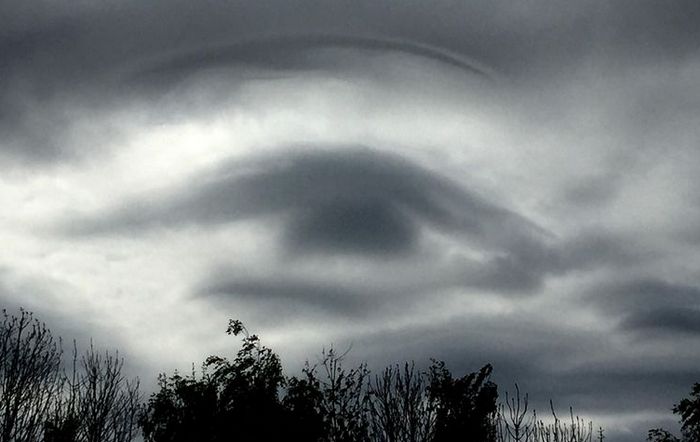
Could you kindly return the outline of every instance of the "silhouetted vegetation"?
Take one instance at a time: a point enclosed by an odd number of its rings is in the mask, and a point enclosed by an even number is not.
[[[700,383],[695,383],[688,398],[683,399],[673,407],[672,411],[680,417],[682,438],[678,438],[668,431],[664,429],[653,429],[649,431],[647,440],[650,442],[696,442],[700,441]]]
[[[134,440],[138,432],[137,419],[141,409],[142,400],[138,390],[138,381],[127,381],[122,374],[123,360],[115,353],[98,354],[92,346],[80,357],[75,344],[71,370],[67,371],[64,366],[64,354],[60,339],[56,339],[45,325],[33,317],[32,313],[20,310],[18,317],[4,311],[0,331],[0,442],[126,442]]]
[[[19,316],[11,316],[4,309],[0,332],[0,442],[28,442],[40,440],[43,431],[45,418],[54,411],[61,386],[61,347],[44,324],[35,319],[31,313],[21,310]]]
[[[595,434],[592,422],[580,418],[574,415],[573,409],[569,409],[569,422],[562,421],[556,413],[552,402],[550,399],[550,408],[551,414],[547,423],[539,418],[535,410],[529,411],[528,395],[521,396],[519,388],[516,383],[515,388],[515,396],[510,396],[506,391],[505,403],[500,405],[495,424],[498,442],[518,442],[522,441],[535,442],[590,442],[596,439],[601,442],[605,439],[603,429],[599,428]]]
[[[344,365],[346,353],[338,353],[332,348],[323,351],[315,364],[307,363],[298,376],[285,376],[278,356],[237,320],[230,320],[227,333],[243,339],[234,359],[217,356],[208,357],[199,369],[186,374],[159,375],[157,389],[144,404],[137,380],[128,380],[122,373],[124,362],[118,353],[97,352],[92,345],[81,355],[74,342],[71,360],[66,364],[60,339],[54,338],[49,329],[29,312],[20,309],[19,315],[13,316],[4,311],[0,331],[0,442],[130,442],[142,435],[146,442],[201,442],[291,440],[315,442],[442,442],[465,441],[490,442],[602,442],[605,437],[602,428],[595,430],[591,422],[575,416],[571,408],[565,420],[560,419],[551,402],[549,415],[543,420],[529,405],[529,397],[515,384],[514,394],[506,392],[500,403],[497,385],[491,381],[491,364],[460,377],[454,376],[443,361],[433,360],[426,371],[419,370],[414,363],[390,366],[373,376],[365,363],[349,368]],[[695,384],[690,395],[672,408],[680,416],[682,439],[663,429],[649,430],[648,442],[700,442],[700,384]]]
[[[234,335],[244,334],[243,344],[234,361],[216,356],[209,357],[204,364],[199,377],[194,370],[191,375],[183,377],[177,372],[171,376],[161,375],[159,379],[159,391],[152,395],[140,420],[146,441],[216,441],[231,440],[233,430],[237,440],[283,440],[289,437],[291,426],[285,424],[290,421],[287,415],[287,410],[279,400],[278,393],[285,381],[280,360],[269,348],[262,346],[257,336],[249,334],[239,321],[231,321],[227,333]]]
[[[138,417],[141,411],[141,399],[138,380],[129,381],[122,376],[123,359],[120,359],[118,353],[97,353],[92,345],[79,359],[77,349],[74,344],[72,371],[62,379],[61,393],[56,400],[54,415],[45,422],[45,442],[64,441],[87,442],[127,442],[133,440],[138,432]]]
[[[520,393],[506,406],[511,413],[506,416],[504,405],[499,407],[497,387],[490,379],[493,368],[489,365],[461,377],[454,377],[443,361],[434,361],[427,371],[419,371],[412,362],[388,367],[373,377],[365,364],[350,368],[343,366],[345,353],[339,354],[333,349],[322,351],[320,360],[315,364],[307,363],[300,376],[284,377],[279,359],[270,349],[262,345],[258,337],[250,334],[240,322],[231,320],[227,332],[242,337],[242,345],[233,361],[216,356],[206,359],[200,374],[195,371],[184,377],[176,372],[172,376],[160,375],[159,390],[151,396],[141,420],[145,438],[150,442],[198,440],[205,441],[231,440],[231,431],[235,428],[235,440],[301,440],[315,442],[450,442],[454,441],[507,442],[531,441],[538,442],[588,442],[593,440],[592,424],[571,415],[571,424],[562,423],[554,413],[550,425],[528,414],[527,397],[521,402]]]

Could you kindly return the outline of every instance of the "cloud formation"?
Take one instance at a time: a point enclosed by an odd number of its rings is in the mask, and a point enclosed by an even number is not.
[[[392,253],[411,245],[418,233],[410,223],[420,223],[441,231],[460,234],[488,249],[500,249],[534,243],[544,232],[521,216],[492,203],[436,174],[395,156],[364,148],[329,147],[302,153],[284,154],[240,164],[232,163],[225,164],[169,194],[125,202],[111,213],[80,221],[69,221],[74,233],[108,233],[125,229],[135,232],[140,228],[195,223],[226,223],[255,217],[291,215],[293,219],[287,231],[288,239],[296,251],[302,252],[319,248],[323,250],[351,250]]]
[[[558,399],[593,414],[604,410],[611,440],[640,440],[648,427],[675,423],[668,410],[697,378],[700,308],[697,241],[700,221],[697,139],[700,135],[700,5],[692,0],[674,2],[581,0],[573,3],[490,1],[448,2],[274,0],[270,2],[62,2],[9,0],[0,5],[0,199],[6,209],[0,217],[0,297],[7,306],[30,305],[61,329],[83,335],[90,324],[100,322],[105,331],[156,373],[229,348],[221,329],[228,316],[239,317],[280,349],[293,366],[331,342],[353,345],[357,356],[379,361],[405,357],[447,359],[458,371],[492,361],[503,385],[518,380],[534,397]],[[18,275],[47,283],[18,284]]]

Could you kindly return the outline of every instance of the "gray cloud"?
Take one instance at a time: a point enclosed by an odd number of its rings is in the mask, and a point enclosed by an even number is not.
[[[21,206],[0,218],[1,235],[8,247],[0,260],[67,274],[85,291],[116,296],[123,289],[161,301],[164,336],[180,336],[168,317],[201,301],[227,313],[241,306],[266,316],[261,324],[284,324],[287,317],[339,323],[359,355],[377,363],[434,356],[447,359],[458,373],[492,361],[501,386],[516,380],[535,397],[586,410],[614,413],[666,411],[698,380],[697,359],[687,349],[697,344],[700,290],[696,286],[696,253],[683,242],[697,239],[696,146],[700,3],[694,0],[667,2],[644,0],[562,2],[493,0],[454,2],[275,0],[268,2],[68,2],[8,0],[0,5],[0,164],[20,172],[0,187]],[[103,175],[110,177],[111,158],[95,159],[122,134],[102,123],[102,117],[121,110],[127,127],[142,112],[158,124],[217,114],[225,100],[251,81],[326,76],[370,86],[369,96],[385,86],[372,71],[380,58],[390,64],[410,59],[410,68],[430,67],[422,78],[440,72],[458,81],[414,83],[427,90],[438,84],[440,99],[462,99],[451,90],[468,75],[493,77],[491,97],[473,105],[487,108],[485,127],[477,117],[473,129],[425,147],[447,152],[444,171],[373,149],[319,144],[302,153],[284,153],[225,162],[177,187],[115,203],[111,210],[70,218],[69,239],[87,247],[66,252],[65,237],[35,236],[34,224],[54,225],[63,207],[104,199],[76,169],[34,174],[41,168],[79,159],[104,164]],[[227,263],[227,253],[205,253],[223,234],[189,246],[167,244],[247,222],[265,230],[274,258],[263,262],[255,252]],[[70,312],[70,302],[47,291],[28,298],[0,283],[2,305],[28,304],[67,335],[95,334],[87,314]],[[496,298],[507,315],[478,314],[421,326],[422,313],[478,297],[486,304]],[[117,250],[130,264],[84,266],[78,254],[92,248]],[[463,166],[477,173],[481,184],[505,198],[480,193],[449,178]],[[81,189],[54,210],[40,210],[32,192],[46,192],[59,203],[62,189]],[[191,263],[195,271],[150,269],[158,261]],[[529,312],[525,306],[549,297],[555,301],[545,312]],[[341,320],[382,328],[381,332],[364,334]],[[453,129],[451,122],[429,120],[438,136]],[[112,274],[117,267],[123,276],[144,272],[125,285]],[[294,88],[297,83],[270,84],[277,93]],[[432,103],[415,111],[420,116],[440,109]],[[384,147],[380,138],[348,140]],[[637,440],[652,423],[636,423]],[[24,187],[19,177],[26,173],[37,179]],[[626,435],[610,427],[610,441]],[[119,339],[100,329],[99,339]],[[133,161],[151,161],[146,150]],[[355,277],[338,278],[346,270]]]
[[[65,292],[76,291],[74,287],[66,286],[60,281],[48,279],[40,275],[30,275],[0,266],[0,310],[5,309],[10,316],[18,316],[21,309],[31,312],[33,316],[47,327],[56,341],[60,343],[65,355],[64,363],[69,364],[69,357],[74,341],[79,351],[84,351],[93,341],[96,349],[106,349],[112,352],[117,350],[129,361],[125,366],[125,372],[131,376],[143,376],[147,364],[135,358],[129,342],[112,328],[96,321],[85,306],[78,302],[66,302]],[[150,378],[145,381],[150,385]]]
[[[135,2],[100,5],[70,5],[42,2],[40,7],[29,9],[19,1],[3,4],[0,39],[0,66],[4,82],[0,88],[2,152],[25,161],[45,163],[80,156],[83,150],[75,148],[76,141],[68,135],[73,121],[64,117],[66,100],[88,115],[103,108],[122,105],[125,98],[135,99],[150,90],[134,87],[120,74],[151,71],[150,88],[161,90],[168,77],[186,76],[204,68],[234,62],[256,64],[264,70],[305,70],[319,66],[318,48],[326,48],[330,54],[346,48],[383,53],[398,51],[473,72],[484,72],[475,58],[510,76],[535,70],[539,76],[544,65],[547,72],[565,64],[585,63],[592,58],[631,57],[635,60],[680,60],[697,49],[699,13],[697,3],[688,0],[661,7],[655,1],[619,2],[586,1],[554,6],[549,2],[533,1],[525,7],[504,1],[448,2],[428,5],[393,1],[362,1],[351,6],[342,1],[273,1],[263,6],[244,3],[198,5],[196,9],[184,2],[142,4]],[[334,55],[336,61],[322,63],[328,69],[344,58]],[[261,37],[260,29],[271,30]]]
[[[364,148],[337,148],[275,155],[246,161],[234,161],[198,177],[186,186],[144,199],[124,202],[111,211],[68,222],[70,231],[76,238],[96,235],[133,234],[159,228],[177,229],[181,226],[199,226],[226,224],[248,219],[275,219],[283,221],[282,246],[295,261],[320,255],[355,256],[365,259],[384,258],[418,259],[431,277],[417,278],[406,285],[405,275],[382,280],[382,284],[349,286],[344,282],[297,275],[285,276],[272,268],[255,280],[236,271],[206,275],[197,294],[227,295],[220,299],[265,301],[281,308],[305,305],[338,315],[365,315],[398,302],[413,304],[429,293],[462,288],[481,289],[503,294],[530,293],[541,287],[545,277],[605,266],[622,266],[648,259],[649,252],[638,246],[629,246],[629,240],[602,233],[584,233],[570,239],[555,240],[526,219],[463,188],[456,183],[400,157]],[[474,247],[489,257],[480,261],[465,257],[451,259],[452,264],[445,270],[444,261],[434,264],[421,256],[422,249],[433,250],[435,246],[422,244],[423,229],[432,229],[446,235],[459,247]]]
[[[677,309],[682,308],[691,308],[700,302],[700,291],[697,287],[669,282],[660,279],[648,278],[640,278],[621,282],[610,282],[594,288],[586,297],[586,301],[593,301],[595,305],[605,311],[617,314],[638,310],[653,310],[665,308]]]
[[[223,66],[242,65],[265,70],[306,70],[320,67],[331,68],[333,64],[325,62],[318,56],[320,51],[335,51],[342,49],[381,52],[400,52],[438,62],[464,71],[469,74],[483,76],[487,75],[485,68],[457,53],[451,53],[440,48],[410,41],[385,39],[358,36],[289,34],[283,35],[262,37],[240,41],[228,46],[216,48],[200,48],[193,53],[177,55],[166,61],[161,61],[134,74],[134,79],[153,78],[161,81],[165,78],[185,78],[203,69]]]
[[[395,254],[409,251],[415,244],[418,233],[410,218],[399,209],[384,201],[370,200],[352,201],[332,201],[301,215],[290,228],[288,233],[289,241],[292,251],[322,251],[335,250],[340,251],[388,254]]]
[[[226,302],[233,300],[247,301],[265,309],[276,306],[283,311],[298,309],[302,315],[312,312],[331,313],[335,315],[358,315],[365,316],[376,308],[379,300],[375,292],[357,287],[348,287],[336,282],[312,281],[299,278],[277,278],[269,276],[265,278],[236,278],[229,275],[222,275],[218,278],[212,277],[208,284],[196,289],[197,294],[210,296],[212,295],[227,296]]]
[[[618,282],[608,282],[591,287],[586,294],[579,299],[580,303],[599,312],[601,316],[612,322],[619,331],[631,337],[637,342],[664,342],[673,341],[675,346],[681,351],[690,346],[696,345],[695,341],[700,335],[700,288],[646,277]],[[668,368],[672,363],[668,361],[663,364]],[[601,371],[612,368],[604,366]]]
[[[629,413],[640,412],[667,412],[700,376],[700,372],[691,359],[646,356],[640,358],[628,359],[611,353],[611,336],[604,332],[595,333],[564,330],[546,321],[537,322],[518,315],[500,315],[488,319],[478,318],[458,319],[422,326],[381,331],[353,338],[356,359],[373,361],[379,366],[409,358],[426,365],[431,357],[445,360],[455,372],[472,371],[487,362],[494,364],[494,378],[501,392],[513,390],[513,384],[517,382],[523,391],[529,392],[532,406],[544,414],[549,410],[548,401],[552,399],[560,413],[566,414],[570,405],[578,413],[603,415],[621,410]],[[640,428],[640,434],[644,434],[646,428]]]
[[[700,335],[700,301],[696,308],[691,307],[687,308],[674,308],[662,307],[649,311],[636,312],[626,317],[622,324],[624,328],[635,330],[648,331],[655,331],[677,333],[684,333]]]
[[[287,235],[295,251],[323,251],[397,252],[410,247],[419,232],[410,225],[418,221],[439,230],[463,235],[486,249],[504,250],[536,248],[543,231],[516,213],[500,207],[444,178],[399,157],[364,148],[341,148],[275,156],[265,160],[246,163],[230,163],[169,194],[124,203],[112,212],[69,222],[73,234],[108,234],[123,231],[133,232],[158,226],[174,226],[193,223],[216,224],[269,215],[293,217]]]

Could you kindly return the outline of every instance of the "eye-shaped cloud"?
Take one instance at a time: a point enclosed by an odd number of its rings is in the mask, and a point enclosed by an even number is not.
[[[365,314],[397,299],[415,300],[430,293],[468,288],[506,294],[529,292],[539,287],[547,276],[604,265],[622,265],[644,259],[644,251],[633,249],[622,239],[600,233],[584,234],[564,240],[557,240],[522,216],[464,187],[460,183],[398,155],[356,146],[326,146],[312,150],[286,151],[246,160],[234,160],[205,173],[201,173],[185,185],[135,200],[128,200],[106,212],[71,220],[68,231],[75,236],[137,234],[161,229],[206,228],[215,225],[223,226],[243,221],[275,220],[274,227],[282,231],[272,236],[287,256],[298,262],[319,257],[350,258],[364,269],[364,282],[342,280],[323,271],[299,274],[268,264],[266,274],[255,276],[237,270],[213,272],[197,285],[196,294],[227,295],[242,300],[252,297],[279,305],[306,305],[345,315]],[[398,260],[414,270],[383,269],[384,263]],[[448,239],[452,252],[443,251],[444,243],[431,243],[435,236]],[[317,269],[320,261],[312,261]]]
[[[306,346],[304,357],[333,338],[353,340],[370,351],[368,361],[439,357],[451,359],[457,372],[491,360],[504,387],[516,379],[538,398],[609,413],[606,434],[613,440],[640,440],[652,425],[647,416],[660,416],[698,380],[698,253],[687,241],[698,242],[697,167],[700,1],[639,0],[562,2],[493,0],[417,2],[398,0],[272,0],[264,2],[72,2],[4,0],[0,7],[0,163],[18,169],[13,178],[0,180],[8,216],[1,217],[3,248],[0,264],[70,282],[69,288],[27,297],[30,288],[15,291],[0,270],[0,299],[7,305],[23,304],[83,336],[100,316],[134,331],[124,343],[153,359],[142,375],[174,367],[161,365],[171,352],[168,341],[184,351],[204,349],[198,336],[217,336],[214,316],[249,314],[288,339],[279,349]],[[178,186],[116,203],[110,210],[74,218],[70,236],[37,236],[36,223],[56,224],[55,214],[84,202],[105,205],[117,182],[135,186],[164,163],[153,162],[162,126],[210,128],[215,119],[239,138],[210,158],[197,137],[177,139],[189,147],[166,152],[168,166],[190,171],[193,156],[218,165]],[[316,146],[312,152],[286,152],[240,161],[220,161],[225,151],[265,144],[277,146],[300,140],[435,150],[429,163],[358,147]],[[468,180],[507,196],[554,234],[549,236],[510,205],[467,186],[453,173],[464,164],[478,172]],[[498,79],[470,57],[484,61],[503,76]],[[171,185],[154,174],[147,179],[148,186]],[[296,342],[300,334],[319,336],[319,343]],[[119,260],[95,260],[97,254],[118,254]],[[99,335],[115,339],[120,333],[105,328]],[[95,310],[69,309],[90,303]],[[658,425],[674,425],[671,415]]]
[[[251,274],[248,270],[213,271],[192,290],[198,295],[220,295],[240,303],[253,298],[258,303],[294,310],[304,305],[315,311],[351,316],[365,316],[396,304],[400,298],[408,306],[435,292],[467,288],[508,293],[529,291],[539,286],[547,272],[558,271],[563,259],[548,246],[549,235],[524,217],[487,199],[440,173],[418,165],[400,156],[363,147],[328,146],[312,150],[288,151],[242,161],[233,161],[199,176],[183,186],[136,200],[126,201],[109,211],[71,220],[68,232],[76,237],[107,236],[186,228],[203,229],[249,221],[280,230],[271,236],[286,257],[284,266],[271,262]],[[323,262],[327,257],[338,265],[364,269],[361,280],[349,280],[340,273],[329,271]],[[299,270],[298,265],[309,262],[314,272]],[[453,251],[443,250],[446,240]]]
[[[275,155],[246,162],[231,162],[171,192],[124,203],[112,211],[72,222],[70,228],[74,234],[107,234],[127,231],[134,232],[159,226],[175,227],[196,224],[223,224],[252,218],[273,216],[288,219],[285,235],[288,248],[301,253],[313,252],[375,254],[399,254],[409,251],[419,239],[421,228],[428,227],[447,234],[454,234],[489,251],[511,251],[536,247],[544,235],[542,230],[518,214],[492,203],[439,174],[416,165],[398,156],[364,148],[346,147]]]

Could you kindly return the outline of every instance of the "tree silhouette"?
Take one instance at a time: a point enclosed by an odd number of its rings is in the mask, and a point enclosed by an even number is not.
[[[435,403],[430,400],[426,388],[426,376],[415,368],[415,364],[406,362],[402,368],[398,365],[385,368],[381,375],[375,377],[372,387],[372,428],[373,440],[391,442],[426,442],[432,440],[435,426]]]
[[[316,442],[448,442],[465,440],[479,442],[591,442],[593,438],[592,424],[574,416],[571,410],[571,424],[561,422],[552,409],[554,423],[547,424],[537,419],[537,414],[528,415],[527,394],[521,399],[519,387],[514,397],[506,396],[508,415],[497,404],[497,385],[490,380],[492,369],[490,364],[473,373],[455,378],[443,362],[434,360],[427,372],[418,371],[413,363],[388,367],[373,379],[365,363],[349,369],[342,365],[347,352],[338,355],[333,348],[322,351],[320,360],[315,364],[306,363],[300,376],[284,377],[278,356],[262,344],[256,335],[251,335],[240,321],[230,320],[227,333],[243,337],[242,345],[233,361],[216,355],[207,358],[199,375],[194,371],[184,378],[178,373],[159,376],[159,390],[151,396],[140,420],[146,442],[293,440]]]
[[[686,441],[693,442],[700,441],[700,383],[695,383],[691,392],[690,397],[682,399],[678,404],[674,406],[673,411],[681,417],[681,431]]]
[[[700,441],[700,383],[694,383],[689,397],[683,399],[677,404],[672,409],[674,413],[680,416],[681,430],[683,438],[683,442],[696,442]],[[647,440],[650,442],[679,442],[681,440],[665,429],[658,428],[649,430]]]
[[[127,442],[133,440],[138,430],[137,421],[141,405],[138,380],[127,380],[122,373],[124,361],[117,352],[113,354],[109,352],[97,353],[91,343],[90,347],[81,358],[81,368],[78,378],[78,383],[74,386],[77,391],[77,413],[80,417],[80,421],[77,442]]]
[[[552,408],[553,423],[546,424],[528,410],[528,394],[521,397],[518,385],[514,396],[506,395],[505,404],[497,404],[497,385],[490,380],[492,369],[490,364],[473,373],[455,378],[443,362],[434,360],[427,371],[419,371],[412,362],[388,367],[373,378],[365,362],[349,369],[344,366],[345,353],[339,354],[332,348],[322,351],[320,360],[313,366],[307,362],[300,376],[285,378],[279,357],[237,320],[230,320],[226,332],[243,340],[233,360],[212,355],[203,362],[201,373],[158,375],[158,388],[145,405],[141,403],[138,380],[128,380],[123,374],[124,361],[117,352],[97,352],[92,344],[81,356],[74,342],[72,370],[63,369],[60,341],[55,341],[48,328],[21,309],[19,317],[4,313],[0,331],[0,442],[132,442],[140,426],[145,442],[203,442],[289,440],[316,442],[448,442],[465,440],[479,442],[591,442],[594,436],[591,423],[571,415],[571,423],[561,422]],[[673,408],[681,417],[685,442],[698,442],[700,407],[700,384],[696,384],[689,396]],[[679,442],[669,432],[658,429],[649,431],[648,442]]]
[[[46,325],[34,318],[32,313],[21,309],[18,316],[10,315],[4,309],[0,329],[0,442],[130,442],[135,438],[138,430],[136,423],[141,401],[138,391],[138,381],[127,381],[122,375],[123,360],[116,354],[107,353],[103,355],[96,353],[92,345],[79,361],[77,348],[74,344],[72,373],[68,374],[63,368],[63,352],[59,340],[55,339]]]
[[[348,370],[343,366],[343,359],[347,353],[339,354],[332,348],[323,351],[320,363],[313,366],[307,365],[304,370],[307,385],[317,389],[318,405],[318,413],[321,418],[322,424],[324,441],[333,442],[367,441],[370,437],[370,426],[368,415],[370,408],[369,371],[364,363]]]
[[[50,331],[45,325],[34,318],[32,313],[20,309],[19,316],[10,315],[3,309],[0,327],[0,442],[34,442],[41,439],[46,416],[50,415],[56,399],[60,393],[61,377],[61,361],[62,353],[60,342],[54,339]]]
[[[205,373],[199,380],[193,370],[192,376],[184,377],[176,373],[169,377],[163,374],[159,375],[159,391],[151,396],[144,412],[139,420],[146,441],[164,441],[175,442],[193,440],[199,440],[203,442],[220,440],[216,438],[216,424],[219,412],[216,387]]]
[[[680,440],[668,431],[663,429],[658,428],[656,429],[652,429],[648,431],[647,442],[680,442]]]
[[[242,347],[233,361],[217,356],[211,356],[204,363],[201,377],[197,377],[194,371],[190,377],[183,377],[176,373],[169,377],[161,375],[159,379],[160,390],[152,395],[140,420],[146,441],[160,442],[219,441],[230,440],[249,441],[286,439],[287,416],[284,408],[278,398],[278,391],[285,381],[278,356],[261,344],[257,336],[249,334],[240,321],[231,320],[227,330],[230,335],[243,335]]]
[[[74,342],[72,372],[63,374],[61,393],[58,397],[52,415],[45,421],[44,442],[129,442],[135,439],[138,432],[137,420],[141,409],[141,398],[138,379],[128,380],[122,374],[124,360],[118,356],[118,352],[101,354],[96,352],[92,343],[87,351],[79,359],[77,348]]]
[[[491,365],[486,365],[477,372],[466,375],[460,378],[453,378],[443,361],[433,361],[430,371],[430,376],[428,389],[431,399],[436,405],[435,442],[448,442],[466,439],[477,441],[493,441],[496,435],[492,419],[497,410],[497,386],[489,380],[492,370]]]
[[[289,412],[290,419],[295,423],[294,440],[303,440],[313,442],[326,441],[329,430],[323,412],[324,408],[323,404],[324,398],[321,389],[320,381],[308,365],[304,369],[302,378],[292,377],[287,380],[287,390],[282,403]]]
[[[52,413],[45,423],[44,442],[129,442],[135,439],[138,432],[138,418],[141,408],[141,398],[138,379],[128,380],[122,374],[124,361],[119,357],[118,352],[101,354],[96,352],[92,343],[87,351],[79,359],[77,348],[74,341],[73,361],[72,368],[69,374],[64,372],[62,379],[60,392]]]

